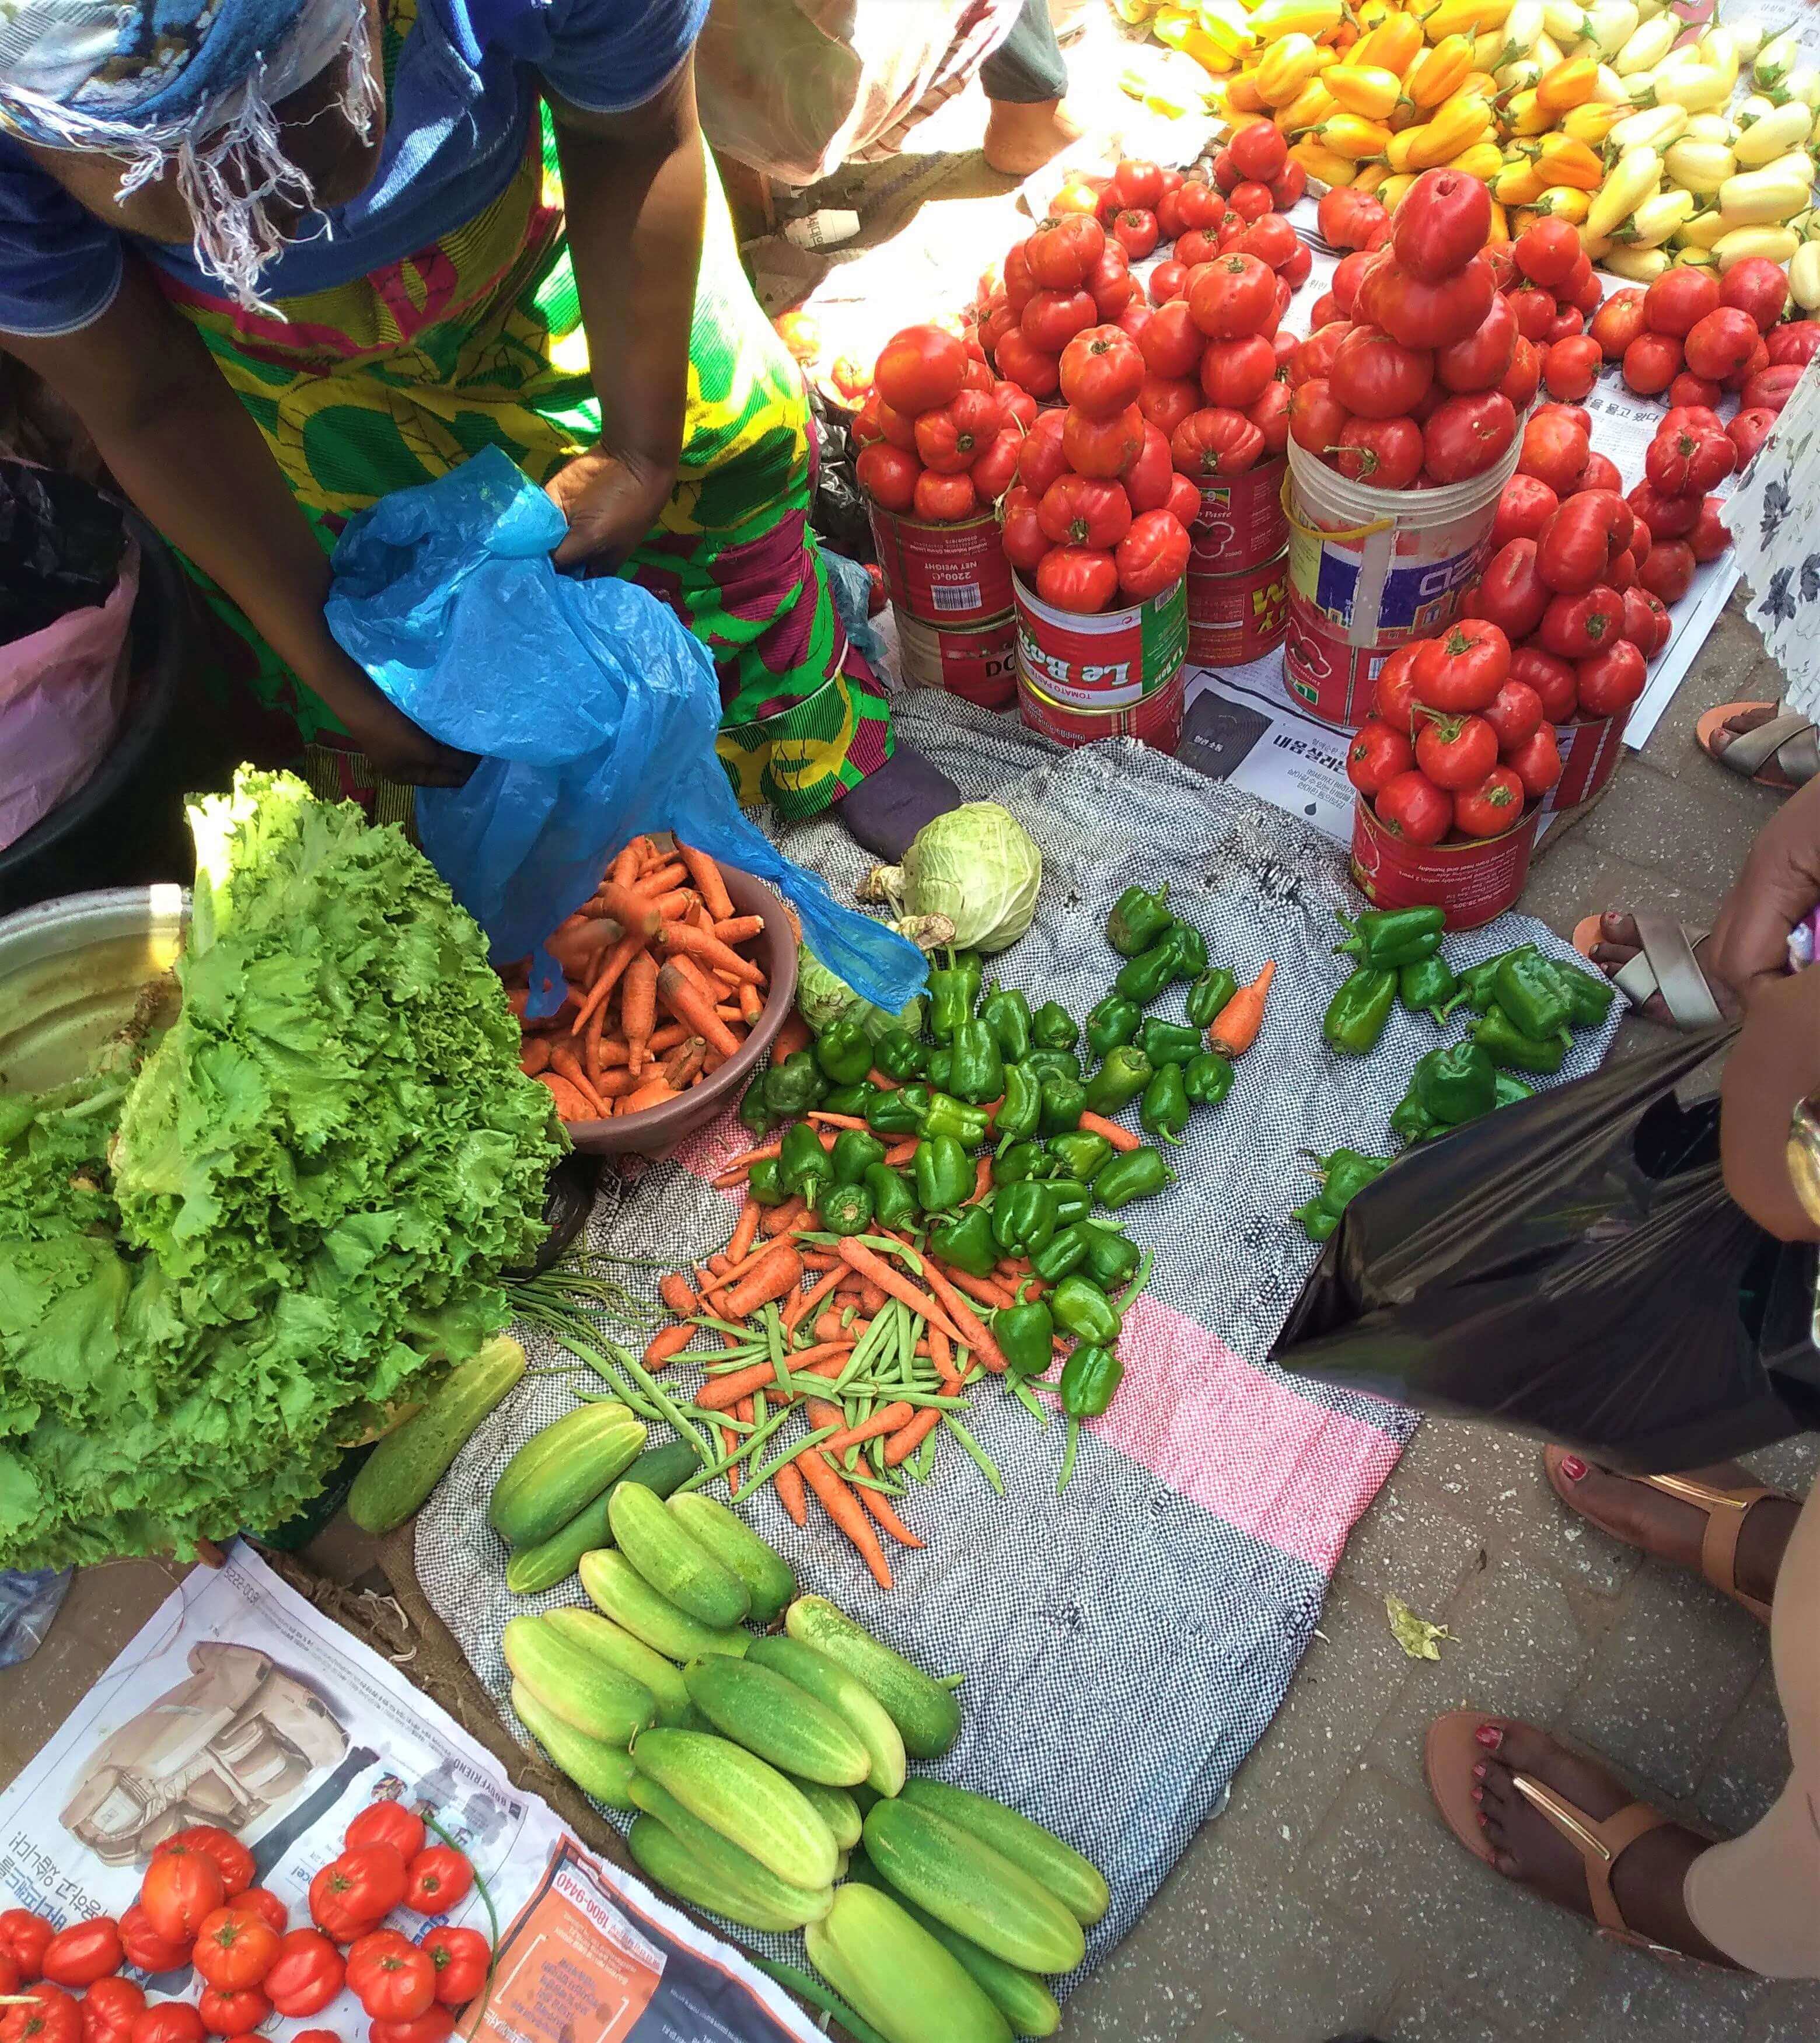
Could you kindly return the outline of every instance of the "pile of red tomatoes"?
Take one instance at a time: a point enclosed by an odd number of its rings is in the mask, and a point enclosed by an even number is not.
[[[984,361],[960,335],[940,324],[923,323],[903,328],[887,342],[874,370],[874,387],[853,423],[857,481],[872,500],[887,511],[937,523],[959,523],[991,508],[1010,485],[1024,430],[1036,418],[1036,401],[1021,390],[1000,384]]]
[[[1772,417],[1790,396],[1800,370],[1820,341],[1820,328],[1807,320],[1780,327],[1788,303],[1787,275],[1780,263],[1753,256],[1738,262],[1721,277],[1695,267],[1674,267],[1646,287],[1616,290],[1600,308],[1588,328],[1605,360],[1618,362],[1625,384],[1638,395],[1665,395],[1669,405],[1715,405],[1722,393],[1738,393],[1742,413],[1761,408]]]

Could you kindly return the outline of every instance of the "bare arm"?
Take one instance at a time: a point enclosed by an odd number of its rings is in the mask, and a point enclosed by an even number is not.
[[[549,492],[570,519],[571,531],[555,556],[560,564],[584,558],[615,567],[653,526],[675,483],[684,431],[692,319],[703,230],[707,171],[689,62],[656,98],[625,115],[596,115],[572,108],[552,93],[573,265],[603,420],[600,447],[579,457],[552,479]]]
[[[153,527],[218,581],[274,650],[328,704],[381,770],[421,784],[460,784],[473,761],[431,739],[389,703],[365,673],[335,645],[323,617],[330,578],[328,562],[258,431],[217,370],[199,338],[173,310],[132,258],[121,291],[106,314],[77,333],[54,338],[0,337],[0,343],[48,381],[80,416],[118,481]]]

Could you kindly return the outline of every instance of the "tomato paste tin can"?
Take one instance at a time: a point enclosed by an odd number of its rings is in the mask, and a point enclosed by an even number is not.
[[[1623,734],[1628,714],[1602,719],[1588,719],[1554,726],[1562,764],[1561,778],[1542,800],[1544,813],[1554,813],[1581,806],[1600,792],[1615,772],[1624,749]]]
[[[1007,709],[1015,700],[1017,624],[1013,611],[980,626],[955,627],[926,624],[894,606],[903,673],[907,679],[921,686],[939,688],[993,711]]]
[[[1201,666],[1236,667],[1259,659],[1282,643],[1289,627],[1288,585],[1285,557],[1281,553],[1273,559],[1233,573],[1201,573],[1193,556],[1186,574],[1189,660]]]
[[[1141,604],[1093,615],[1063,611],[1040,600],[1020,577],[1013,577],[1017,625],[1017,662],[1019,680],[1062,707],[1099,712],[1130,707],[1178,681],[1187,650],[1187,612],[1185,579]]]
[[[1476,928],[1494,919],[1514,905],[1526,883],[1542,812],[1539,803],[1529,809],[1513,829],[1495,838],[1416,846],[1385,829],[1363,798],[1355,803],[1351,864],[1354,880],[1374,907],[1387,909],[1431,905],[1442,906],[1449,930]]]
[[[1060,745],[1075,747],[1110,737],[1130,736],[1173,755],[1181,742],[1186,703],[1186,676],[1179,670],[1173,681],[1128,706],[1106,710],[1081,710],[1057,702],[1032,686],[1021,671],[1017,679],[1017,696],[1023,723],[1029,727]]]
[[[1389,654],[1354,646],[1327,632],[1295,599],[1292,589],[1288,606],[1284,660],[1285,688],[1297,705],[1317,718],[1347,730],[1354,729],[1373,711],[1377,675]]]
[[[990,513],[955,523],[928,523],[891,512],[874,504],[868,508],[887,593],[901,611],[921,622],[945,627],[987,624],[1012,609],[1011,573],[1001,542],[998,519]]]
[[[1201,510],[1191,530],[1191,578],[1198,567],[1205,574],[1228,577],[1278,561],[1286,552],[1289,528],[1282,498],[1287,470],[1285,458],[1280,456],[1241,474],[1213,479],[1202,486]]]

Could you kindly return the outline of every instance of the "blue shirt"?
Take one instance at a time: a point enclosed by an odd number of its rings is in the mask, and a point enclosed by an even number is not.
[[[478,215],[500,194],[522,161],[537,109],[538,78],[576,107],[617,113],[646,102],[675,74],[699,34],[709,0],[419,0],[416,17],[403,38],[391,83],[390,116],[377,173],[362,194],[326,216],[332,232],[298,241],[261,274],[261,291],[279,301],[336,287],[415,254]],[[197,266],[190,251],[125,235],[87,212],[13,141],[0,135],[0,332],[47,337],[80,330],[105,311],[118,289],[127,242],[192,291],[220,298],[221,286]]]

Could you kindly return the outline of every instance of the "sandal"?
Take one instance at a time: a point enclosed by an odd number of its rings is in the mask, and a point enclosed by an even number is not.
[[[1696,741],[1707,756],[1728,771],[1764,786],[1786,792],[1793,791],[1820,772],[1820,733],[1813,720],[1780,704],[1735,702],[1721,705],[1702,715],[1696,726]],[[1723,749],[1715,749],[1711,741],[1718,730],[1741,712],[1774,708],[1778,713],[1749,732],[1733,735]]]
[[[1707,1517],[1700,1554],[1700,1573],[1708,1585],[1736,1602],[1766,1625],[1770,1620],[1770,1605],[1741,1591],[1737,1580],[1738,1547],[1745,1518],[1753,1505],[1778,1493],[1749,1482],[1746,1471],[1739,1469],[1740,1485],[1726,1489],[1684,1475],[1651,1475],[1629,1478],[1704,1511]],[[1551,1489],[1570,1510],[1615,1539],[1627,1537],[1590,1508],[1561,1471],[1566,1451],[1551,1445],[1544,1450],[1545,1470]]]
[[[1582,1856],[1594,1922],[1602,1934],[1658,1956],[1686,1960],[1688,1955],[1629,1929],[1612,1891],[1610,1875],[1619,1857],[1637,1838],[1673,1820],[1646,1804],[1633,1801],[1602,1823],[1594,1819],[1552,1788],[1520,1772],[1513,1775],[1515,1789]],[[1485,1756],[1475,1734],[1490,1719],[1485,1711],[1463,1710],[1446,1713],[1431,1723],[1425,1744],[1425,1773],[1431,1796],[1443,1819],[1457,1839],[1484,1865],[1495,1865],[1495,1857],[1477,1823],[1477,1806],[1473,1802],[1473,1765]]]
[[[1654,995],[1661,993],[1673,1027],[1689,1033],[1718,1026],[1726,1019],[1694,955],[1694,946],[1704,935],[1661,914],[1633,914],[1640,945],[1637,955],[1609,978],[1632,1006],[1640,1008]],[[1595,914],[1581,918],[1572,934],[1573,946],[1591,963],[1592,948],[1603,941],[1600,916]]]

